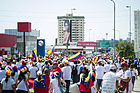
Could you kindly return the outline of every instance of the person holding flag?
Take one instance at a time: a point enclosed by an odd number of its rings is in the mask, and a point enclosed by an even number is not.
[[[59,63],[55,62],[53,64],[53,70],[51,76],[52,79],[54,79],[54,72],[58,71],[59,73],[60,78],[62,78],[62,72],[60,68],[59,66],[58,68],[58,64]]]
[[[49,60],[52,56],[55,50],[55,45],[53,45],[53,48],[48,51],[48,55],[49,59],[48,57]]]

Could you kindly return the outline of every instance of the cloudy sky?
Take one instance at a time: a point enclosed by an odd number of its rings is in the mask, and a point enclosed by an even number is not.
[[[46,39],[46,43],[47,45],[54,44],[55,42],[55,38],[58,37],[58,32],[57,27],[58,23],[57,20],[57,16],[63,16],[67,14],[67,13],[71,13],[71,9],[73,8],[77,9],[73,12],[75,16],[85,16],[85,41],[89,41],[87,40],[94,41],[100,39],[106,38],[106,32],[107,34],[108,32],[108,36],[107,38],[109,39],[113,38],[113,3],[109,0],[0,0],[0,33],[4,33],[4,29],[16,29],[17,27],[17,22],[31,22],[32,24],[32,29],[36,29],[41,31],[41,36],[38,38],[42,38]],[[132,38],[134,38],[134,33],[133,35],[134,29],[134,21],[133,23],[134,15],[134,10],[139,10],[140,8],[140,0],[114,0],[116,3],[116,27],[117,31],[116,34],[116,38],[119,39],[119,37],[125,39],[128,37],[129,25],[129,9],[126,8],[126,5],[131,5],[132,9]]]

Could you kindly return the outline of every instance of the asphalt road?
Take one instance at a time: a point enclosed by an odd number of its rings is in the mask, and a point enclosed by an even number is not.
[[[132,93],[140,93],[140,77],[138,75],[138,80],[135,81],[134,89],[133,89]]]

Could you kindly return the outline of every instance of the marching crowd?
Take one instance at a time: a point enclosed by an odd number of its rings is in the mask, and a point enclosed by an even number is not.
[[[132,93],[132,91],[134,87],[135,79],[138,79],[138,76],[140,76],[140,60],[135,59],[119,58],[114,61],[109,58],[101,56],[99,60],[95,63],[95,57],[90,57],[84,56],[79,59],[72,61],[74,62],[69,62],[66,56],[55,56],[49,59],[47,58],[49,57],[39,58],[37,62],[37,60],[32,60],[30,57],[26,58],[25,57],[19,58],[2,58],[1,62],[0,63],[0,93],[27,93],[31,92],[38,93],[70,93],[70,85],[75,84],[77,85],[80,92],[81,93]]]

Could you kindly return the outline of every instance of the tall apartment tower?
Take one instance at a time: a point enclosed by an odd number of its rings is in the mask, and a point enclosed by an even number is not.
[[[134,35],[134,49],[136,56],[136,58],[140,58],[140,11],[134,11],[134,30],[135,28]]]
[[[63,45],[64,44],[63,41],[64,37],[63,36],[63,26],[64,26],[63,22],[66,20],[70,20],[71,24],[71,36],[70,34],[71,38],[71,42],[75,42],[84,41],[84,21],[85,17],[83,16],[73,16],[73,14],[66,14],[66,16],[59,16],[57,17],[58,21],[58,45]]]

